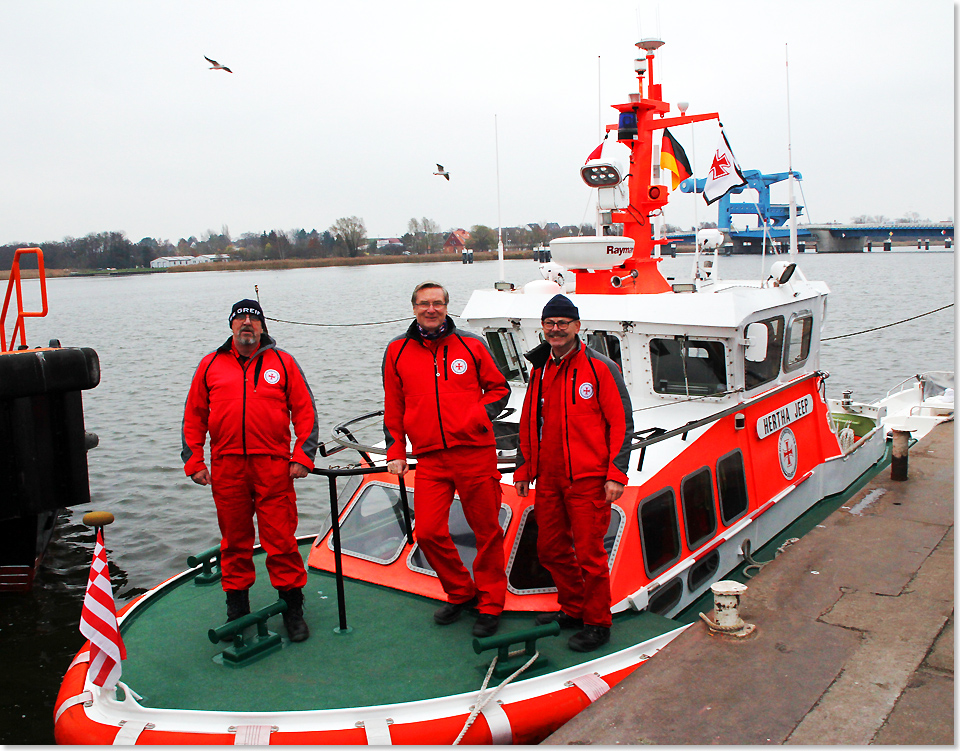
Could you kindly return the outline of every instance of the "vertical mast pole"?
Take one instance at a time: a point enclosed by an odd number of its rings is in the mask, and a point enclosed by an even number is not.
[[[502,225],[501,214],[500,191],[499,156],[497,116],[495,113],[495,150],[496,168],[497,190],[498,233],[498,251],[499,273],[500,281],[505,281],[504,256],[504,248],[502,238]]]
[[[792,144],[790,102],[789,75],[788,46],[785,45],[786,88],[787,98],[788,155],[788,169],[789,173],[788,180],[789,216],[790,232],[790,256],[792,262],[796,262],[797,246],[797,213],[793,185],[794,180],[792,166]]]

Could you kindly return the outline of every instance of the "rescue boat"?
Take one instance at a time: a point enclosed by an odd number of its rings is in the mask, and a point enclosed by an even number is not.
[[[716,235],[701,235],[691,280],[667,280],[658,269],[662,239],[655,223],[671,191],[654,176],[654,142],[664,128],[716,118],[716,114],[672,116],[652,73],[659,39],[639,42],[638,91],[616,107],[619,115],[598,155],[584,166],[581,177],[599,189],[600,235],[553,241],[550,254],[563,273],[521,284],[504,281],[473,294],[460,317],[484,337],[513,390],[509,404],[495,422],[503,492],[501,516],[509,590],[498,634],[474,640],[469,617],[441,628],[430,617],[445,595],[416,541],[416,462],[402,482],[385,472],[383,444],[363,437],[379,430],[381,412],[340,421],[321,453],[341,463],[313,470],[327,480],[332,515],[316,535],[300,540],[308,566],[305,615],[313,633],[305,643],[289,643],[279,617],[283,605],[269,586],[262,551],[255,556],[258,573],[249,616],[224,626],[217,545],[187,559],[187,569],[129,602],[118,618],[127,653],[118,687],[101,690],[88,676],[89,644],[81,650],[65,675],[55,708],[55,735],[59,743],[225,744],[536,744],[636,669],[655,669],[657,653],[708,609],[710,587],[814,525],[867,482],[888,461],[887,408],[923,417],[919,432],[952,415],[952,393],[941,378],[928,394],[920,378],[876,405],[827,398],[819,350],[829,288],[806,277],[795,261],[778,260],[759,280],[723,280]],[[580,310],[583,341],[618,363],[632,399],[635,423],[628,486],[615,504],[605,540],[611,575],[613,622],[610,642],[590,654],[570,651],[556,624],[535,627],[533,614],[558,608],[553,581],[536,557],[535,491],[518,498],[512,483],[519,415],[530,368],[522,354],[540,344],[540,314],[545,303],[559,291],[568,294]],[[453,538],[468,568],[476,551],[457,499],[449,520]],[[623,235],[606,234],[613,225],[623,225]]]

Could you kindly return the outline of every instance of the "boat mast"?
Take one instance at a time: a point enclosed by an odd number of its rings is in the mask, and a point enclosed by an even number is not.
[[[710,119],[719,119],[718,113],[665,117],[671,106],[663,100],[661,84],[654,82],[654,54],[664,43],[661,39],[649,38],[636,43],[644,55],[634,60],[639,90],[629,96],[629,102],[612,105],[619,112],[618,123],[606,126],[606,131],[614,131],[618,141],[630,149],[630,162],[627,180],[629,203],[625,209],[612,212],[611,221],[623,224],[625,236],[634,240],[634,252],[619,268],[577,275],[577,291],[620,294],[668,292],[672,288],[658,269],[660,258],[654,251],[666,239],[654,237],[651,218],[668,203],[669,186],[652,184],[652,173],[654,133],[667,128]],[[624,276],[624,270],[638,274],[611,293],[610,276]]]
[[[788,156],[788,189],[789,211],[790,243],[790,257],[792,262],[796,262],[798,245],[797,238],[797,212],[793,186],[794,178],[792,166],[792,146],[790,100],[788,46],[785,44],[786,91],[787,97]]]
[[[505,282],[504,249],[502,238],[502,226],[501,213],[500,190],[499,159],[498,134],[497,116],[495,113],[495,156],[496,164],[497,198],[498,228],[498,249],[499,277],[501,282]]]

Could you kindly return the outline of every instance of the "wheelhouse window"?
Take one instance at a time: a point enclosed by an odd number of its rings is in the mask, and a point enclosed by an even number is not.
[[[468,571],[473,571],[473,564],[477,554],[475,535],[466,520],[460,498],[455,498],[451,506],[449,518],[449,529],[452,541],[456,547],[461,560]],[[435,571],[427,559],[418,543],[409,556],[407,563],[410,568],[416,571],[436,575]],[[509,524],[511,514],[510,507],[501,504],[498,518],[501,528],[504,532]]]
[[[681,500],[687,545],[691,551],[699,547],[713,535],[717,527],[712,478],[709,468],[705,467],[683,478],[681,482]]]
[[[499,369],[507,380],[527,382],[528,378],[526,364],[521,354],[517,335],[513,330],[502,329],[486,331],[485,335],[492,353]]]
[[[362,483],[362,476],[358,475],[351,475],[342,480],[338,487],[337,495],[338,501],[338,508],[345,509]],[[320,529],[313,547],[320,545],[324,537],[329,533],[332,528],[332,518],[328,510],[326,517],[322,520]],[[329,506],[329,497],[324,495],[320,502]]]
[[[784,341],[784,316],[777,316],[772,318],[750,324],[750,327],[761,324],[766,330],[766,347],[765,352],[761,354],[762,359],[752,360],[744,357],[745,388],[749,390],[776,379],[779,374]]]
[[[621,342],[618,336],[602,331],[586,332],[586,345],[608,357],[615,362],[622,372],[623,369],[621,351]]]
[[[366,485],[341,524],[340,534],[342,553],[383,564],[390,564],[398,558],[406,543],[406,532],[399,488],[394,485],[372,482]],[[412,523],[414,513],[413,492],[407,491]],[[327,543],[332,550],[332,539]]]
[[[647,575],[652,578],[661,573],[679,558],[681,550],[677,512],[674,492],[672,488],[667,488],[641,502],[638,512],[644,563]]]
[[[723,343],[718,341],[695,340],[681,336],[673,338],[658,338],[650,340],[650,349],[654,391],[661,394],[684,395],[712,395],[727,391],[727,379],[725,349]]]
[[[736,450],[719,459],[717,466],[717,484],[719,496],[721,518],[724,524],[728,525],[745,513],[748,507],[748,498],[743,458],[741,451]]]
[[[534,506],[529,506],[524,513],[510,559],[507,565],[508,589],[517,594],[532,594],[555,591],[555,585],[551,575],[541,564],[537,555],[537,544],[538,528]],[[624,527],[624,516],[622,510],[614,504],[611,508],[611,518],[603,542],[605,551],[608,557],[608,565],[612,567],[618,544]]]
[[[783,362],[783,368],[786,373],[797,369],[803,365],[809,354],[813,325],[813,317],[811,311],[802,311],[791,316],[786,328]]]

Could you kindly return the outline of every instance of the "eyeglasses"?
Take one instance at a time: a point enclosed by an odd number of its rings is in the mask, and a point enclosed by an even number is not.
[[[562,331],[567,329],[573,322],[572,320],[557,321],[555,320],[542,320],[542,326],[545,331],[554,328]]]
[[[448,304],[445,302],[425,301],[421,301],[414,304],[418,309],[426,310],[432,307],[437,309],[446,308]]]

